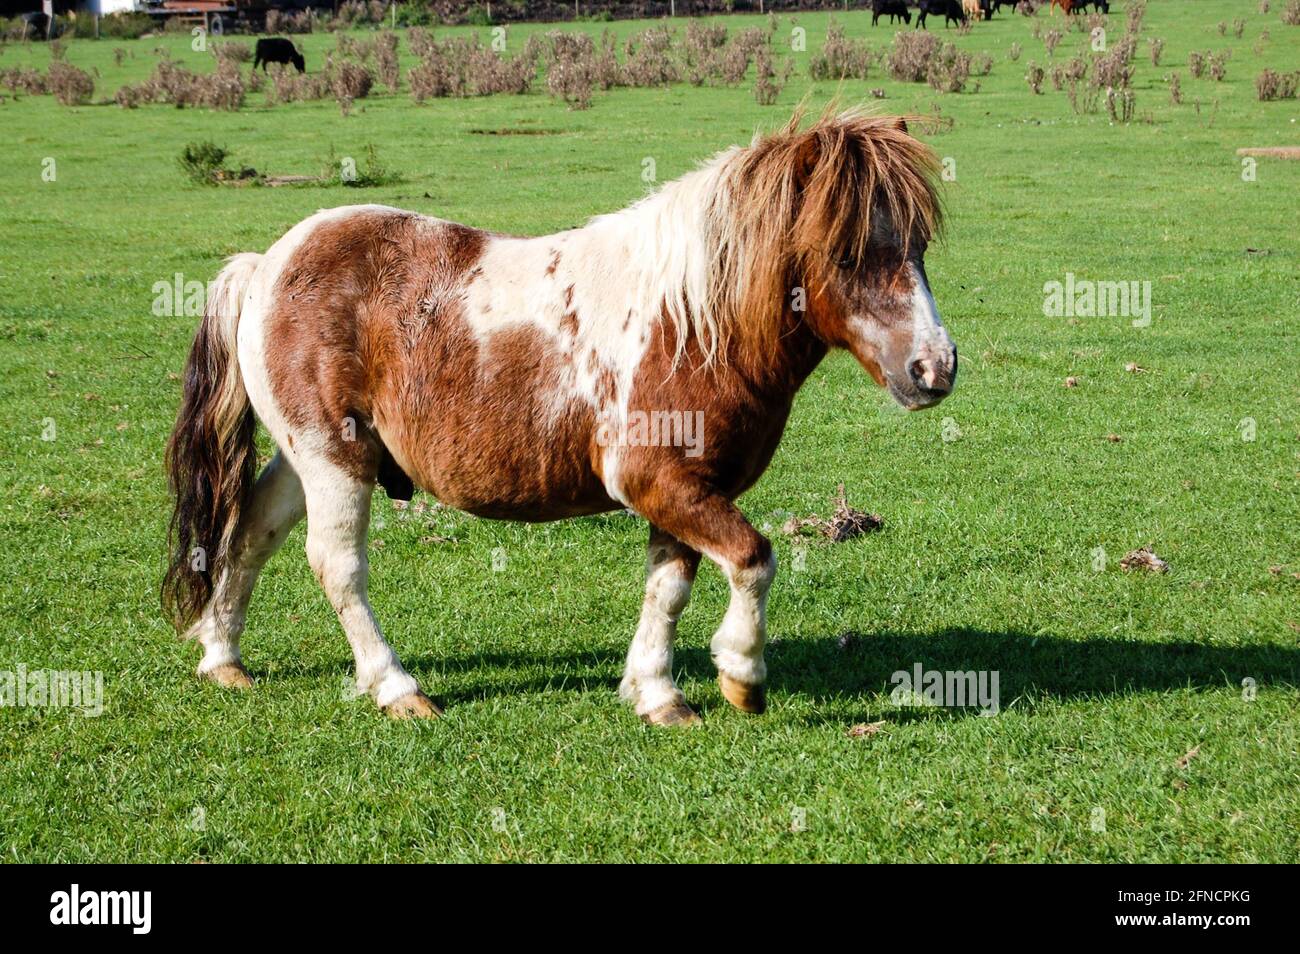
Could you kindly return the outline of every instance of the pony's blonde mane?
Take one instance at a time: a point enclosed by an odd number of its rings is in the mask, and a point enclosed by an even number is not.
[[[939,161],[929,148],[911,137],[901,121],[856,110],[828,112],[804,130],[802,110],[779,132],[755,138],[749,147],[726,149],[690,173],[615,216],[629,227],[628,243],[638,276],[637,297],[648,314],[664,313],[676,333],[675,361],[680,359],[693,336],[706,364],[729,355],[769,357],[788,315],[795,280],[824,287],[836,258],[865,259],[876,215],[883,208],[905,248],[914,240],[929,241],[941,227],[941,207],[935,184]]]

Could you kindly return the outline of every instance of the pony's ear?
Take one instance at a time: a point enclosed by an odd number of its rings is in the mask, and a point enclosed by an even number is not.
[[[903,117],[896,117],[894,123],[894,127],[898,130],[904,133],[908,133],[908,127],[906,122]]]

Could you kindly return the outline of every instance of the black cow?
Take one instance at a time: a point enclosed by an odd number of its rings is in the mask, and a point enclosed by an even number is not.
[[[926,22],[927,16],[931,14],[938,16],[942,14],[945,19],[945,28],[954,22],[960,24],[967,22],[967,16],[959,0],[919,0],[918,27],[928,29]]]
[[[1004,6],[1011,6],[1013,9],[1017,7],[1020,0],[990,0],[995,9],[999,10]]]
[[[299,73],[305,72],[305,59],[290,40],[283,38],[264,38],[258,40],[255,49],[254,69],[261,65],[265,73],[267,63],[293,64]]]
[[[43,12],[38,11],[20,14],[19,18],[23,24],[23,39],[45,40],[50,33],[50,18]]]
[[[875,26],[882,15],[888,15],[892,24],[899,18],[902,18],[907,25],[911,23],[911,15],[907,8],[906,0],[873,0],[872,8],[873,12],[872,25]]]
[[[1099,13],[1109,14],[1109,4],[1108,0],[1076,0],[1072,6],[1072,12],[1076,12],[1080,13],[1086,10],[1090,5]]]

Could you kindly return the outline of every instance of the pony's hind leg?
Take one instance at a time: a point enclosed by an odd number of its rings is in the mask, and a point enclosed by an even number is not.
[[[638,715],[648,723],[662,725],[687,725],[699,722],[699,718],[689,706],[672,678],[673,644],[678,620],[688,601],[701,554],[652,525],[647,551],[646,588],[640,621],[628,654],[620,695],[635,706]]]
[[[203,656],[198,667],[198,675],[227,687],[246,688],[253,683],[241,660],[239,642],[245,623],[247,606],[261,569],[283,543],[289,532],[302,518],[305,512],[302,484],[281,453],[277,453],[263,470],[254,487],[249,505],[242,515],[232,540],[230,557],[214,589],[213,596],[187,635],[202,645]]]
[[[355,657],[357,690],[369,694],[380,708],[396,718],[435,717],[442,713],[406,671],[383,636],[368,599],[368,571],[367,538],[373,482],[360,480],[321,458],[302,465],[308,522],[306,550],[309,562],[332,605],[347,636]]]
[[[755,530],[727,497],[696,481],[684,478],[678,486],[668,486],[669,476],[661,474],[632,502],[635,509],[686,545],[707,556],[721,567],[729,582],[732,595],[725,616],[711,643],[711,653],[718,669],[721,692],[732,706],[752,714],[766,710],[765,685],[766,598],[777,568],[770,542]]]

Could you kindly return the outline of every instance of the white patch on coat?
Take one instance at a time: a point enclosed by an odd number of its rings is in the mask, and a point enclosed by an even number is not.
[[[911,265],[913,290],[911,311],[913,332],[912,349],[909,362],[917,360],[930,361],[930,366],[923,383],[928,388],[934,388],[940,367],[951,366],[954,345],[941,320],[936,303],[926,281],[915,264]]]

